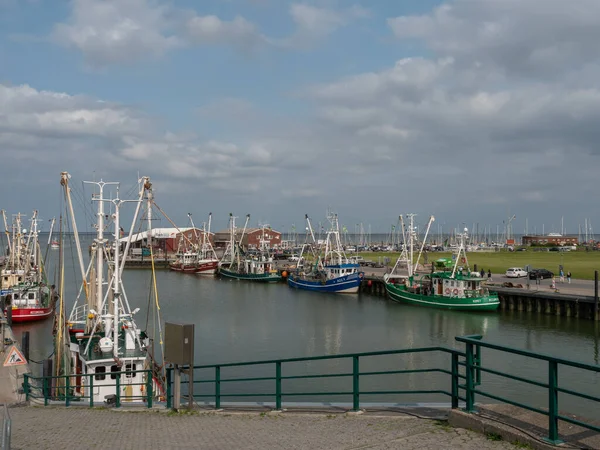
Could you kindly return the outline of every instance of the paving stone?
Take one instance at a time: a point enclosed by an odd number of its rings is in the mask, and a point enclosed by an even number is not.
[[[282,413],[278,415],[255,413],[235,413],[226,411],[219,413],[172,413],[153,411],[123,411],[112,409],[49,407],[12,407],[12,449],[84,449],[104,448],[127,449],[268,449],[272,448],[301,449],[471,449],[515,449],[513,445],[507,442],[490,440],[485,436],[463,429],[451,428],[443,422],[401,415],[395,416],[363,415]]]

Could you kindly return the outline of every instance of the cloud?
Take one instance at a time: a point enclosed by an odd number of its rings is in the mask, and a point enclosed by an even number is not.
[[[540,78],[558,77],[580,65],[596,61],[600,55],[600,48],[595,44],[600,36],[600,3],[595,0],[579,0],[575,2],[565,2],[561,0],[483,0],[474,2],[469,0],[458,0],[439,6],[429,14],[402,16],[388,19],[388,24],[396,37],[400,39],[415,39],[424,41],[429,48],[440,55],[450,55],[462,62],[491,64],[508,74]]]
[[[344,9],[335,9],[315,6],[304,3],[293,3],[290,7],[290,15],[296,26],[296,31],[288,37],[276,42],[277,44],[285,47],[302,48],[313,45],[316,41],[331,34],[340,28],[348,25],[358,19],[369,17],[369,11],[357,5]]]
[[[183,45],[183,41],[176,35],[178,21],[170,7],[153,0],[73,0],[71,15],[67,22],[55,25],[52,35],[53,40],[62,45],[78,49],[84,56],[88,65],[103,66],[113,63],[129,63],[145,58],[159,57],[172,49]]]
[[[265,38],[260,34],[255,25],[240,16],[236,16],[232,21],[224,21],[213,15],[206,16],[195,16],[188,20],[186,25],[189,42],[200,45],[207,44],[220,44],[231,45],[247,49],[251,49],[265,42]]]
[[[160,124],[147,118],[143,112],[125,105],[83,96],[75,96],[65,93],[37,90],[27,85],[9,86],[0,84],[0,157],[3,162],[0,168],[0,178],[9,181],[20,172],[14,167],[25,167],[33,173],[42,168],[51,173],[89,171],[109,173],[111,177],[130,176],[140,170],[156,175],[158,180],[168,180],[172,186],[193,183],[196,189],[219,193],[233,193],[243,197],[266,187],[273,187],[274,177],[280,171],[284,161],[279,150],[267,142],[249,142],[243,145],[215,140],[200,140],[192,134],[176,134],[160,130]],[[18,177],[21,183],[35,183],[29,178]],[[23,165],[23,161],[37,161],[35,165]]]
[[[283,39],[270,38],[262,34],[256,25],[239,15],[230,20],[225,20],[214,15],[200,15],[196,11],[177,8],[160,0],[72,0],[70,15],[66,22],[55,25],[50,37],[57,44],[80,51],[90,67],[103,67],[113,64],[130,64],[141,60],[159,58],[168,52],[181,47],[204,45],[227,45],[243,51],[252,51],[260,48],[287,47],[302,47],[309,45],[357,19],[368,16],[368,11],[358,6],[337,10],[317,7],[301,3],[293,3],[290,8],[290,14],[296,26],[295,32]],[[15,39],[23,40],[36,38],[19,35]]]

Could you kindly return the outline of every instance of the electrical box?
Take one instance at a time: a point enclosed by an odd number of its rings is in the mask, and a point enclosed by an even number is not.
[[[165,323],[165,349],[164,360],[166,362],[178,365],[194,365],[194,324],[183,324]]]

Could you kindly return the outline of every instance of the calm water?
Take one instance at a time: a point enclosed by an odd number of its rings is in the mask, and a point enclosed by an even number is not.
[[[158,275],[162,321],[195,324],[195,364],[207,364],[432,346],[462,347],[454,340],[455,336],[481,334],[488,341],[595,364],[599,363],[600,330],[596,322],[521,313],[463,313],[401,305],[370,295],[332,295],[291,290],[284,284],[266,285],[185,275],[161,270]],[[449,377],[441,374],[406,374],[389,376],[361,378],[361,390],[422,389],[449,388]],[[389,358],[368,358],[361,361],[361,371],[390,370],[433,367],[449,367],[449,356],[442,354],[414,354]],[[483,365],[543,381],[547,380],[546,365],[483,349]],[[508,395],[513,399],[544,407],[548,403],[544,391],[483,373],[482,390]],[[23,330],[31,330],[31,359],[39,361],[52,353],[52,322],[14,326],[17,339]],[[150,272],[145,270],[126,270],[125,275],[127,294],[132,308],[147,310]],[[351,378],[332,378],[319,382],[284,382],[284,393],[305,389],[313,391],[348,391],[351,387]],[[351,372],[350,361],[335,361],[284,366],[283,375],[328,372]],[[600,395],[600,376],[583,374],[564,369],[559,374],[566,387],[583,389],[594,395]],[[260,368],[224,369],[221,377],[274,376],[273,365]],[[428,396],[364,397],[364,401],[404,402],[427,401],[448,401],[445,397]],[[562,407],[590,415],[599,415],[590,404],[565,396],[560,399]],[[273,392],[272,382],[256,383],[256,393]],[[241,386],[227,382],[222,388],[223,393],[241,392]],[[142,328],[146,323],[145,313],[140,312],[136,320]],[[65,293],[74,299],[75,288],[67,283]],[[71,280],[75,273],[70,262],[65,275]],[[158,327],[150,317],[147,328],[150,333]],[[202,393],[213,392],[209,383],[203,385]],[[340,396],[339,401],[351,401],[348,396]],[[201,375],[212,379],[211,373]]]

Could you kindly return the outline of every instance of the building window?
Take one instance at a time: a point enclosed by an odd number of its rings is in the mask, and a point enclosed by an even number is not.
[[[97,366],[95,370],[95,380],[103,380],[105,379],[106,367],[104,366]]]

